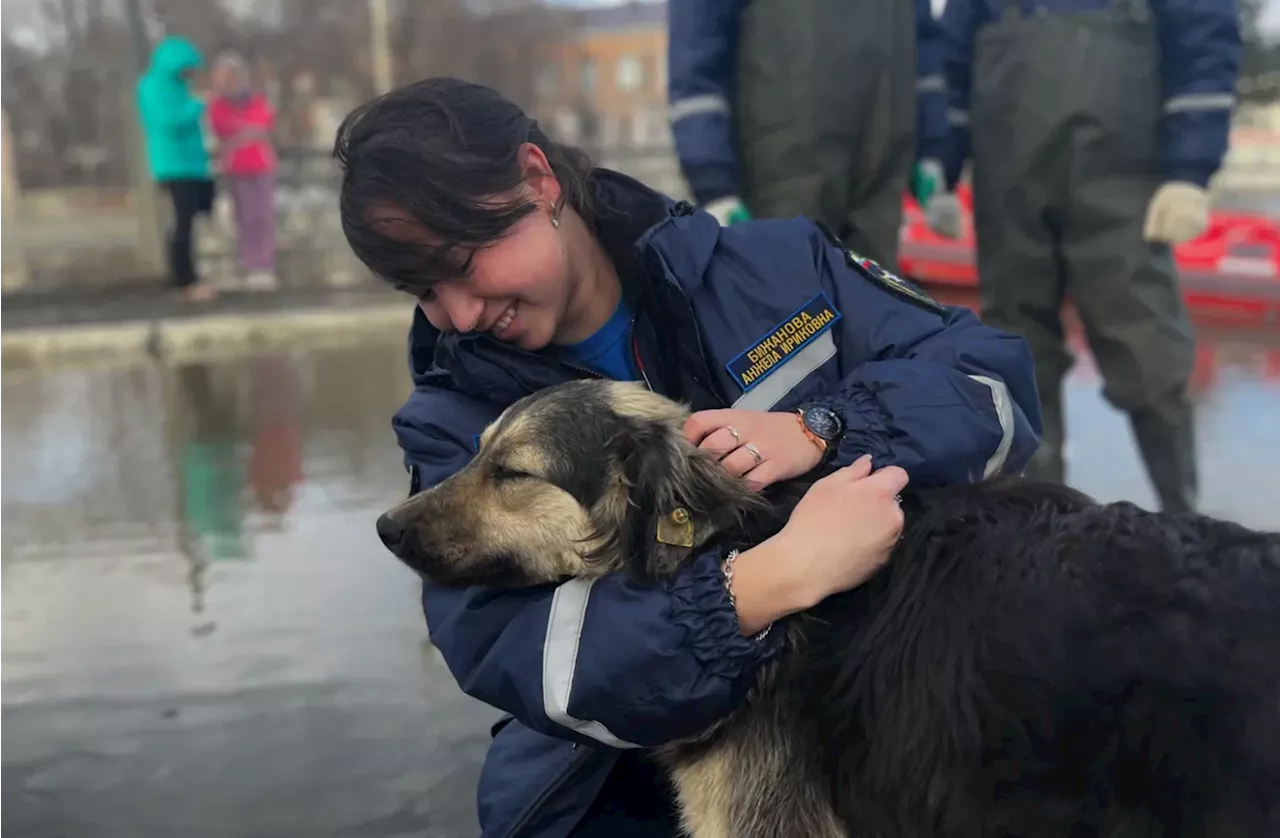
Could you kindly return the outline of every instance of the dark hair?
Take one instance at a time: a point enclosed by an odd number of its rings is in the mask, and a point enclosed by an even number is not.
[[[517,188],[524,177],[517,152],[525,141],[543,150],[560,185],[563,203],[590,218],[588,178],[592,165],[583,151],[551,141],[532,118],[491,88],[453,78],[431,78],[398,89],[360,105],[344,119],[337,132],[333,154],[342,170],[339,204],[343,232],[357,257],[372,271],[399,289],[422,297],[435,283],[464,275],[471,252],[498,241],[512,225],[535,210],[534,202],[522,199],[496,204],[493,197]],[[394,208],[408,216],[439,240],[431,246],[394,240],[370,212],[380,206]]]

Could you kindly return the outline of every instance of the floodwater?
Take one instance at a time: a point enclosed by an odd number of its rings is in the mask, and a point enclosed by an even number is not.
[[[415,579],[382,549],[373,530],[375,515],[404,496],[408,486],[388,421],[407,392],[402,339],[392,335],[384,346],[171,368],[153,365],[118,371],[53,372],[3,381],[3,428],[3,824],[13,835],[142,838],[153,836],[475,836],[474,787],[495,712],[463,696],[426,640]],[[1276,474],[1280,474],[1280,345],[1205,330],[1197,381],[1205,509],[1260,527],[1280,529]],[[1072,375],[1069,406],[1073,482],[1099,497],[1153,503],[1123,418],[1101,401],[1086,357]]]
[[[1203,512],[1262,529],[1280,531],[1280,349],[1280,332],[1250,335],[1202,325],[1191,385],[1197,412],[1197,451],[1200,481],[1200,507]],[[1079,336],[1071,341],[1078,360],[1067,387],[1068,482],[1102,501],[1129,500],[1151,509],[1157,506],[1156,497],[1148,482],[1125,417],[1103,400],[1099,394],[1100,378]]]
[[[3,827],[28,838],[149,838],[153,836],[466,836],[476,834],[473,790],[495,712],[463,696],[426,639],[416,578],[387,554],[373,531],[376,515],[405,496],[408,488],[388,419],[407,393],[403,338],[380,347],[171,369],[152,365],[119,372],[55,372],[42,378],[5,378],[3,392]]]

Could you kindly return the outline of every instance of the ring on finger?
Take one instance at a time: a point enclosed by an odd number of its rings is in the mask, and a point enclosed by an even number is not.
[[[757,448],[751,443],[746,443],[743,447],[751,454],[754,459],[757,466],[763,462],[763,457]]]
[[[726,430],[732,435],[735,441],[739,445],[741,445],[741,440],[739,431],[733,426],[726,426]]]

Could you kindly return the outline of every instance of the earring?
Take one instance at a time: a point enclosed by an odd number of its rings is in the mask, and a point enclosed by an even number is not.
[[[560,209],[558,205],[552,209],[550,217],[551,224],[554,229],[558,229],[560,222]]]

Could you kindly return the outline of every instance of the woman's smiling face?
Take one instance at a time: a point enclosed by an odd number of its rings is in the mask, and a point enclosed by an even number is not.
[[[519,195],[499,196],[504,200],[521,198],[534,204],[535,210],[516,221],[498,240],[484,246],[451,254],[459,268],[459,276],[440,281],[418,297],[418,304],[430,323],[442,332],[483,333],[530,351],[546,348],[559,333],[571,299],[569,260],[565,238],[553,218],[559,198],[559,187],[541,153],[534,153],[529,162],[532,176],[521,186]],[[400,241],[428,248],[436,246],[437,238],[398,209],[391,207],[375,212],[375,223],[384,224],[385,234]]]

